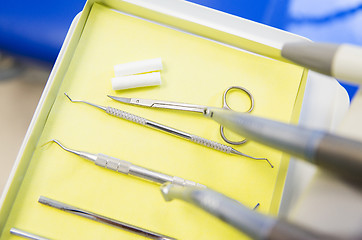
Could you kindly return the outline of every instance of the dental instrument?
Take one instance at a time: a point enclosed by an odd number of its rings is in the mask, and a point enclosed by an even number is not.
[[[110,98],[116,101],[124,103],[148,107],[157,108],[178,110],[195,112],[196,113],[204,113],[204,109],[209,108],[209,107],[201,105],[182,103],[167,101],[147,99],[135,98],[128,98],[106,95]],[[232,110],[228,104],[227,97],[231,90],[237,90],[243,92],[241,93],[246,93],[250,101],[250,106],[246,113],[250,113],[254,107],[254,99],[250,91],[245,88],[238,86],[231,86],[226,89],[223,94],[222,99],[222,108]],[[229,140],[226,136],[224,132],[224,127],[220,124],[220,134],[224,141],[230,144],[239,145],[245,143],[246,139],[239,141],[235,141]]]
[[[193,142],[220,151],[230,154],[238,155],[256,160],[266,160],[272,169],[274,167],[267,158],[256,158],[240,152],[233,148],[198,136],[181,131],[153,121],[143,118],[115,108],[109,106],[107,107],[102,106],[84,101],[80,100],[73,100],[65,93],[64,93],[67,98],[72,102],[79,102],[87,104],[102,110],[109,114],[141,125],[146,126],[165,132],[175,135]]]
[[[131,175],[157,183],[161,184],[169,182],[182,186],[190,186],[201,187],[205,188],[205,186],[179,177],[173,176],[168,175],[135,165],[130,162],[123,160],[118,159],[101,153],[95,154],[89,153],[87,152],[70,149],[66,147],[57,140],[53,139],[45,144],[44,145],[49,143],[49,142],[53,142],[57,143],[60,147],[66,151],[70,152],[93,162],[98,166],[113,170],[127,175]]]
[[[102,223],[128,231],[139,235],[145,237],[152,239],[159,240],[176,240],[174,238],[161,234],[142,228],[123,222],[110,218],[88,211],[78,208],[72,206],[43,196],[40,196],[38,200],[39,203],[52,207],[83,217]]]
[[[315,240],[319,239],[328,240],[338,239],[337,238],[318,233],[304,227],[294,224],[282,219],[278,219],[264,215],[248,208],[239,202],[211,189],[199,189],[192,187],[180,187],[170,183],[162,185],[161,192],[166,202],[175,199],[179,199],[192,204],[202,209],[234,227],[238,230],[244,233],[252,239],[274,240],[287,239],[291,239],[300,240],[304,239]]]
[[[333,134],[319,130],[310,129],[271,120],[246,114],[218,108],[205,109],[204,115],[212,119],[220,124],[237,133],[250,139],[301,158],[307,161],[331,172],[349,179],[362,184],[362,142]]]
[[[10,231],[11,234],[21,237],[34,240],[50,240],[50,239],[39,236],[25,231],[21,230],[17,228],[11,228]]]
[[[309,68],[313,70],[327,75],[336,77],[336,78],[361,85],[362,81],[362,70],[361,66],[362,56],[362,50],[361,46],[345,44],[318,43],[301,41],[303,42],[290,42],[284,44],[281,50],[281,55],[285,58],[290,60],[302,66]]]
[[[255,141],[301,158],[320,167],[348,178],[362,182],[362,143],[358,141],[335,135],[322,131],[310,129],[253,116],[249,114],[232,111],[224,108],[217,108],[205,106],[193,107],[188,104],[178,103],[171,103],[166,101],[137,99],[117,99],[122,101],[142,105],[156,107],[193,111],[194,109],[217,122],[221,125],[236,133]]]

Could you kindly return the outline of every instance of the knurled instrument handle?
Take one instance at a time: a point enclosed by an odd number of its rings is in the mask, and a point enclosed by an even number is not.
[[[115,108],[109,107],[107,107],[106,110],[107,113],[114,116],[131,121],[135,123],[141,124],[142,125],[146,125],[146,123],[148,120],[144,118],[138,116],[121,110]]]
[[[205,187],[205,186],[195,182],[181,178],[176,176],[172,176],[151,170],[135,165],[127,161],[118,159],[104,154],[99,153],[95,162],[96,165],[109,169],[126,174],[127,175],[131,175],[139,177],[143,179],[146,179],[150,181],[162,184],[168,182],[182,186]]]
[[[203,145],[207,147],[227,153],[231,153],[231,149],[233,149],[230,147],[217,142],[207,139],[195,135],[191,135],[191,141],[201,145]]]

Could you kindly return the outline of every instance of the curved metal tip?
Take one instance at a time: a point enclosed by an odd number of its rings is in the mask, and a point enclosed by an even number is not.
[[[67,150],[67,148],[62,145],[58,140],[54,139],[51,140],[51,141],[56,143],[62,148],[65,150]]]
[[[263,160],[267,162],[270,166],[271,168],[275,168],[274,167],[271,163],[267,158],[261,158],[249,157],[255,160]]]
[[[271,163],[267,158],[261,158],[253,157],[249,155],[242,153],[238,151],[233,148],[232,148],[231,152],[235,154],[249,158],[256,160],[261,160],[265,161],[269,164],[271,168],[275,168],[274,167]]]
[[[74,151],[66,147],[57,140],[55,139],[51,139],[51,140],[42,145],[43,146],[44,146],[52,142],[53,142],[57,143],[60,147],[66,151],[72,152]]]
[[[51,139],[51,140],[47,142],[40,146],[42,147],[49,144],[50,143],[54,142],[58,144],[62,149],[63,147],[63,149],[68,151],[70,149],[66,150],[68,149],[62,145],[59,141],[55,139]]]
[[[95,162],[97,158],[97,155],[95,154],[90,153],[76,150],[71,149],[66,147],[61,143],[59,141],[55,139],[51,139],[51,140],[44,144],[43,145],[43,146],[51,142],[54,142],[64,150],[72,153],[84,158],[92,161]]]
[[[271,168],[275,168],[274,167],[271,163],[267,158],[263,159],[266,160],[269,164],[271,167]]]
[[[64,94],[72,103],[73,101],[68,94],[64,92]]]
[[[260,203],[257,203],[254,207],[253,209],[254,211],[258,209],[260,205]]]
[[[80,100],[75,100],[71,99],[69,95],[68,94],[64,92],[64,95],[72,102],[76,102],[74,103],[79,102],[84,103],[95,107],[100,109],[106,111],[106,107],[105,107],[95,104]]]
[[[44,144],[43,145],[43,146],[52,142],[54,142],[64,150],[75,154],[78,155],[80,155],[80,152],[75,150],[73,150],[64,146],[64,145],[57,140],[55,139],[51,139],[51,140]]]

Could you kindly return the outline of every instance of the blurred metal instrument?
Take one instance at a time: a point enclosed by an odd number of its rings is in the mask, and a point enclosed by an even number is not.
[[[11,228],[10,231],[11,234],[21,237],[34,240],[50,240],[50,239],[39,236],[25,231],[21,230],[17,228]]]
[[[250,139],[301,158],[307,161],[331,172],[358,183],[362,185],[362,142],[329,133],[324,131],[316,130],[288,124],[246,114],[218,108],[210,108],[205,111],[205,115],[229,129],[237,133]]]
[[[126,223],[113,219],[91,212],[62,203],[45,197],[40,195],[38,202],[48,206],[56,208],[73,214],[93,220],[102,223],[128,231],[139,235],[145,237],[152,239],[159,240],[174,240],[176,239],[168,236],[153,232],[149,230],[145,229]]]
[[[170,201],[174,199],[179,199],[192,204],[202,209],[218,218],[234,227],[238,230],[244,233],[252,239],[274,240],[289,239],[302,240],[306,239],[313,240],[322,239],[327,240],[332,240],[337,238],[317,233],[309,229],[297,225],[281,219],[276,219],[262,214],[248,208],[239,202],[213,190],[209,189],[203,189],[192,187],[181,187],[171,184],[166,184],[161,187],[161,191],[165,200]]]
[[[312,69],[312,70],[350,82],[355,83],[360,85],[362,82],[362,70],[361,66],[362,56],[362,47],[360,46],[348,44],[340,44],[322,43],[299,41],[297,42],[289,42],[284,44],[281,50],[281,55],[286,58],[302,66]]]

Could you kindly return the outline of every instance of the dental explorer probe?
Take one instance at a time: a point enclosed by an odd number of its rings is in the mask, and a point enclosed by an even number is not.
[[[308,229],[289,222],[285,220],[273,218],[262,214],[248,208],[239,202],[211,189],[199,189],[192,187],[181,187],[168,183],[161,186],[161,192],[166,202],[175,199],[179,199],[192,204],[202,209],[234,227],[238,230],[244,233],[253,239],[264,240],[276,240],[287,239],[302,240],[306,239],[313,240],[322,239],[327,240],[335,240],[337,238],[320,234]]]
[[[159,240],[175,240],[177,239],[145,229],[126,223],[110,218],[88,211],[78,208],[72,206],[43,196],[40,196],[38,200],[39,203],[52,207],[83,217],[102,223],[128,231],[139,235],[145,237],[152,239]]]
[[[127,112],[108,106],[106,107],[80,100],[72,100],[67,93],[64,93],[67,98],[72,102],[79,102],[87,104],[102,110],[106,112],[107,114],[139,124],[145,126],[165,132],[188,140],[198,144],[203,145],[210,148],[230,154],[233,154],[242,156],[256,160],[266,160],[272,169],[274,167],[267,158],[256,158],[240,152],[233,148],[229,146],[218,143],[214,141],[210,140],[172,128],[162,124],[149,120]]]
[[[131,175],[157,183],[161,184],[169,182],[182,186],[192,186],[205,188],[204,185],[175,176],[168,175],[135,165],[130,162],[123,160],[118,159],[101,153],[95,154],[89,153],[87,152],[70,149],[61,144],[58,140],[53,139],[46,143],[53,142],[57,143],[60,147],[66,151],[70,152],[93,162],[97,165],[105,168],[113,170],[117,172],[123,173],[127,175]]]
[[[275,121],[242,113],[226,110],[219,108],[210,108],[205,110],[204,115],[209,117],[232,131],[250,139],[301,158],[309,162],[336,174],[362,184],[362,142],[357,141],[318,130],[314,130],[298,126]]]

